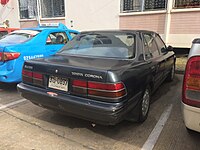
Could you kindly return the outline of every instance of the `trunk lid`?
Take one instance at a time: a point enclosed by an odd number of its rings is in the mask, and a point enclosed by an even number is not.
[[[48,58],[44,58],[36,60],[38,61],[30,60],[24,64],[24,68],[32,68],[32,70],[36,72],[40,72],[47,75],[59,76],[69,78],[87,80],[101,82],[106,82],[108,71],[115,71],[119,72],[119,70],[123,70],[123,68],[127,68],[127,66],[131,64],[131,61],[127,60],[107,59],[97,58],[81,57],[71,56],[67,56],[55,55],[55,56]]]

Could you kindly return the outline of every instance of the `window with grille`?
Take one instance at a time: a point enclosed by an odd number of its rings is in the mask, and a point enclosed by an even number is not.
[[[150,10],[165,9],[166,7],[166,0],[145,0],[145,10]]]
[[[121,0],[121,12],[131,12],[138,11],[153,10],[159,10],[166,9],[166,6],[167,0]]]
[[[65,15],[64,0],[41,0],[41,7],[42,17],[45,18],[60,17],[64,17]]]
[[[200,7],[200,0],[175,0],[175,2],[174,7],[177,8],[191,8]]]
[[[141,9],[141,4],[142,6],[141,0],[123,0],[123,7],[122,5],[123,9],[122,7],[123,11],[140,11]]]
[[[37,1],[35,0],[20,0],[18,1],[19,3],[20,19],[31,19],[36,18],[37,14]]]

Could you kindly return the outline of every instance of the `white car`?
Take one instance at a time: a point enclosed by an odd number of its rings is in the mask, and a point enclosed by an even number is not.
[[[195,39],[193,42],[188,58],[188,61],[186,67],[183,83],[182,98],[182,108],[183,116],[186,128],[190,130],[194,130],[195,131],[200,132],[200,39]]]

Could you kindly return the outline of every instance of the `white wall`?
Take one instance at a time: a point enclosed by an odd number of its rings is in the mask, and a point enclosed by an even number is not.
[[[81,31],[90,30],[98,30],[115,29],[119,29],[119,15],[118,17],[120,10],[120,0],[70,0],[65,0],[66,21],[66,25],[71,28],[71,21],[73,21],[73,28]]]
[[[5,20],[9,20],[10,27],[18,27],[18,28],[20,27],[19,20],[19,13],[18,4],[18,0],[11,0],[4,6],[0,5],[0,23],[4,22]]]

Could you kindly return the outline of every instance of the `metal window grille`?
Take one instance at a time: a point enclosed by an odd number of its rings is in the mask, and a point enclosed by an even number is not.
[[[191,8],[196,7],[200,7],[200,0],[175,0],[175,4],[174,7],[177,8],[190,8],[193,7]]]
[[[167,4],[167,0],[121,0],[121,12],[125,12],[138,11],[153,10],[157,10],[166,9]]]
[[[153,10],[162,9],[166,9],[166,0],[145,0],[145,7],[144,5],[145,9],[146,10]]]
[[[42,17],[44,18],[59,17],[63,17],[65,16],[64,1],[65,0],[41,0],[41,7]]]
[[[121,11],[124,12],[137,11],[141,11],[142,5],[141,0],[122,0],[121,3],[122,4]]]
[[[20,19],[31,19],[36,18],[38,12],[37,11],[37,1],[29,0],[20,0],[18,1],[19,3]]]

